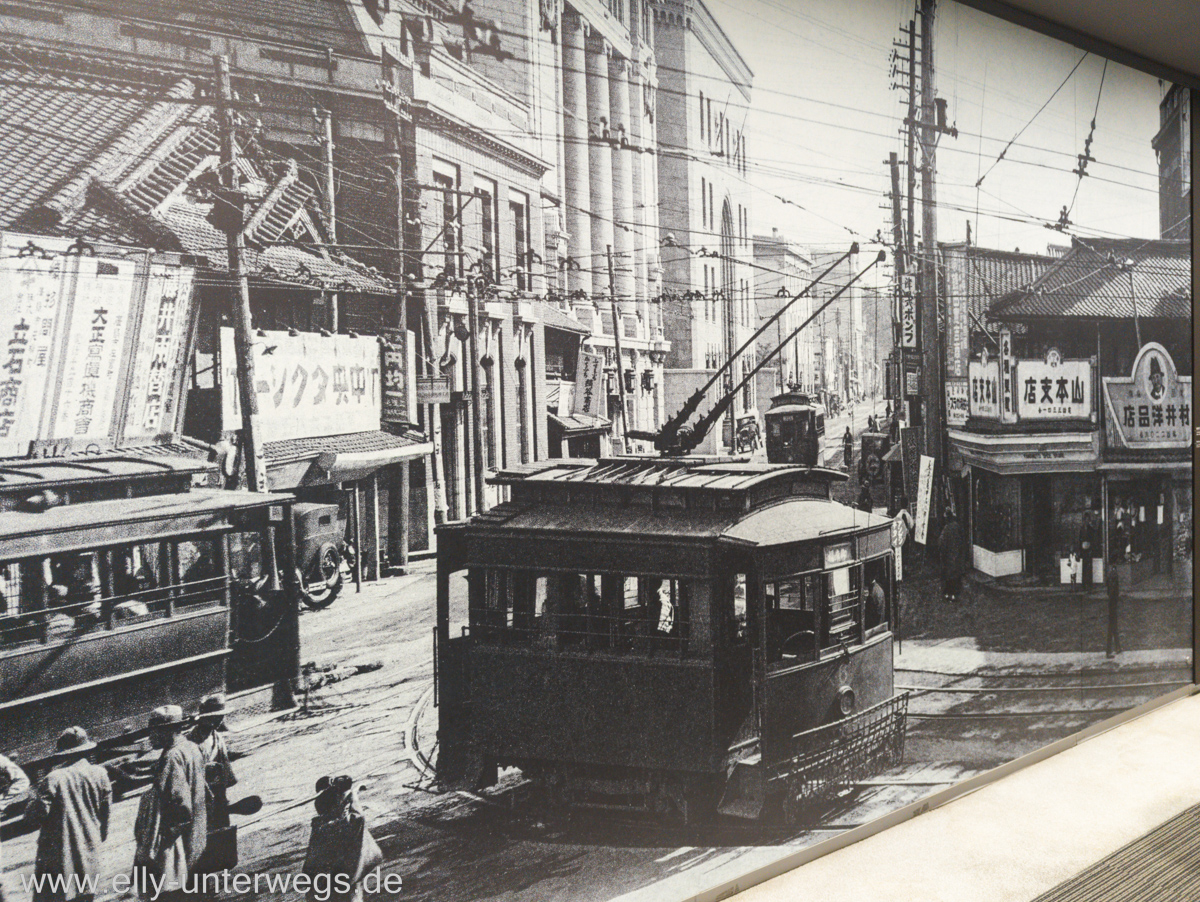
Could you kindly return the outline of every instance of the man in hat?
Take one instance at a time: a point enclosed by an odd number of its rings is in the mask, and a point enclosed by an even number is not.
[[[35,876],[40,879],[33,896],[34,902],[89,902],[94,896],[100,872],[101,847],[107,839],[112,789],[106,770],[90,762],[88,755],[96,746],[82,727],[74,726],[64,731],[57,740],[53,768],[41,781],[25,815],[31,825],[40,826],[35,863]]]
[[[142,797],[135,824],[136,849],[134,861],[137,886],[144,899],[156,896],[161,900],[185,898],[190,876],[205,846],[207,837],[207,809],[204,756],[196,745],[182,734],[185,724],[181,707],[168,705],[154,710],[149,719],[151,745],[162,750],[151,788]]]
[[[15,763],[3,755],[0,755],[0,814],[10,804],[20,800],[30,788],[30,781],[22,769]],[[5,871],[3,865],[2,849],[0,849],[0,902],[6,902],[5,881]]]
[[[204,698],[199,707],[196,725],[187,737],[199,748],[204,758],[206,769],[206,780],[209,792],[208,827],[211,831],[229,826],[230,822],[228,807],[227,790],[237,783],[224,734],[225,701],[221,695],[214,695]]]

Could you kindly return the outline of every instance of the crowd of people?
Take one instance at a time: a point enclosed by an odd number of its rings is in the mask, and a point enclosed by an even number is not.
[[[148,717],[150,747],[158,752],[151,782],[141,796],[133,830],[134,855],[128,886],[143,899],[176,902],[185,899],[214,899],[223,883],[206,875],[220,875],[237,864],[237,839],[228,792],[237,782],[225,734],[226,701],[219,695],[203,699],[195,716],[188,718],[177,704],[156,708]],[[35,857],[32,902],[91,902],[100,878],[104,844],[109,841],[113,788],[108,769],[91,761],[98,747],[82,726],[71,726],[58,737],[48,773],[33,787],[21,767],[0,754],[0,810],[25,797],[24,822],[39,831]],[[316,875],[324,875],[332,892],[321,896],[331,902],[360,902],[364,878],[380,865],[382,857],[364,822],[354,781],[345,775],[318,780],[314,803],[316,809],[304,871],[317,886]],[[0,902],[8,901],[0,878]],[[340,874],[345,878],[340,886],[331,879]]]

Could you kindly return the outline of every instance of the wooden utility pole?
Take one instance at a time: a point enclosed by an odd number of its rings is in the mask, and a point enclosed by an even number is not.
[[[468,271],[466,279],[466,296],[468,311],[468,327],[470,332],[468,352],[470,358],[465,369],[470,375],[472,433],[473,455],[473,482],[476,514],[487,510],[484,489],[484,463],[482,433],[480,387],[481,383],[480,362],[478,351],[478,326],[477,301],[474,288],[475,276]]]
[[[908,96],[907,113],[907,192],[906,196],[907,214],[907,229],[905,238],[904,257],[910,261],[915,250],[915,204],[917,164],[915,155],[916,151],[917,80],[916,67],[916,29],[915,20],[910,20],[906,34],[908,41],[907,47],[908,79],[907,92]]]
[[[323,109],[313,109],[320,129],[319,139],[321,143],[324,180],[323,212],[325,217],[330,243],[337,245],[335,186],[335,174],[333,154],[334,148],[331,111]],[[329,330],[335,334],[339,331],[339,298],[337,292],[329,292],[328,299]]]
[[[247,486],[250,491],[267,492],[266,467],[258,435],[259,410],[255,388],[253,349],[251,341],[252,318],[248,289],[248,281],[243,265],[243,240],[242,236],[244,199],[241,193],[236,163],[237,150],[232,109],[232,94],[227,58],[218,55],[214,60],[218,91],[218,106],[221,141],[221,187],[215,203],[227,205],[227,209],[218,212],[226,233],[229,274],[234,286],[231,301],[237,369],[238,390],[242,416],[242,455],[245,465]]]
[[[627,455],[631,451],[628,435],[629,429],[625,379],[621,341],[622,322],[615,291],[614,268],[612,246],[607,244],[606,249],[610,301],[612,310],[618,386],[621,414],[622,447]]]
[[[921,114],[922,176],[922,240],[919,325],[921,356],[922,417],[925,453],[935,459],[939,466],[943,464],[943,422],[942,413],[943,375],[940,371],[937,221],[936,174],[936,148],[940,136],[935,89],[934,35],[937,0],[921,0],[921,84],[922,106]]]

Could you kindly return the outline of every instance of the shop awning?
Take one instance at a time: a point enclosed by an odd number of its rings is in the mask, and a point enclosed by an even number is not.
[[[603,434],[609,431],[611,424],[609,420],[582,414],[560,415],[551,413],[549,417],[550,424],[562,430],[563,434],[570,438]]]
[[[411,432],[401,435],[380,431],[370,431],[331,436],[297,438],[266,443],[263,451],[268,467],[268,482],[274,491],[309,485],[321,485],[364,478],[386,466],[422,457],[432,452],[432,444],[421,434]]]
[[[1028,433],[979,433],[951,428],[948,432],[951,447],[961,455],[964,463],[1004,476],[1013,475],[1091,471],[1096,469],[1099,462],[1099,440],[1097,431],[1032,434]]]
[[[896,442],[882,458],[882,462],[902,462],[902,445]]]

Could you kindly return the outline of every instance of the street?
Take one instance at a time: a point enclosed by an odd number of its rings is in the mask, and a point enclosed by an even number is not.
[[[1103,658],[1099,602],[1069,598],[998,600],[976,585],[960,607],[942,601],[929,578],[916,574],[903,590],[904,621],[910,624],[895,657],[897,689],[911,692],[904,763],[858,784],[803,830],[726,821],[699,827],[665,826],[633,817],[548,811],[534,804],[519,773],[509,772],[485,795],[439,791],[427,762],[436,756],[436,709],[432,704],[432,638],[435,592],[434,563],[416,563],[411,574],[347,590],[330,609],[301,616],[303,659],[341,678],[310,692],[298,711],[234,725],[229,737],[239,782],[232,795],[257,793],[265,807],[240,825],[241,873],[297,873],[304,859],[314,782],[324,774],[348,773],[364,783],[368,822],[385,855],[384,871],[404,878],[402,898],[423,900],[660,898],[683,895],[858,824],[1092,724],[1098,719],[1161,694],[1189,679],[1185,601],[1152,600],[1131,612],[1129,650],[1116,662]],[[117,802],[103,862],[106,878],[130,869],[136,797]],[[32,871],[34,834],[4,843],[17,901],[28,899],[18,880]],[[1022,633],[1011,625],[1032,619],[1044,629]]]

